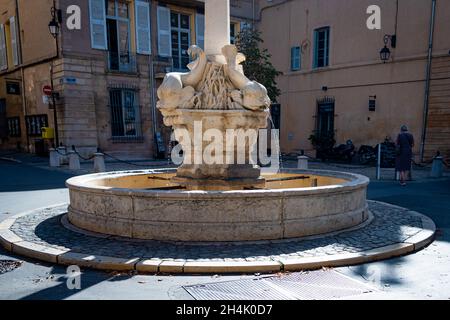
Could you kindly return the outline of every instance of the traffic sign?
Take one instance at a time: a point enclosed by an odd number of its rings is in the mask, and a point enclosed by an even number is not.
[[[47,85],[43,87],[43,93],[47,96],[51,96],[53,91],[51,87],[52,86]]]

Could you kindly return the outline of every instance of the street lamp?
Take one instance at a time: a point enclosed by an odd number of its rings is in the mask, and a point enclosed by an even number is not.
[[[49,24],[49,26],[48,24],[49,30],[52,36],[56,39],[59,34],[59,25],[56,19],[52,19]]]
[[[56,1],[54,0],[53,5],[51,9],[51,16],[52,18],[48,25],[49,30],[50,34],[54,37],[56,44],[56,57],[59,57],[59,43],[58,38],[60,31],[60,24],[62,21],[62,11],[56,8]],[[56,102],[53,77],[53,59],[51,63],[50,77],[52,93],[51,94],[52,100],[53,112],[55,131],[55,139],[56,147],[59,147],[58,118],[57,117]]]
[[[56,8],[56,5],[54,0],[53,5],[51,9],[51,13],[52,19],[49,23],[48,27],[51,35],[55,38],[57,38],[59,34],[60,28],[60,24],[62,21],[62,12],[61,10]]]
[[[383,62],[384,63],[390,59],[391,53],[390,48],[389,50],[388,45],[389,39],[391,42],[391,46],[392,48],[396,48],[396,42],[397,38],[396,35],[385,35],[384,38],[384,48],[381,49],[380,54],[380,58]]]
[[[385,45],[383,49],[381,49],[380,53],[380,57],[383,62],[386,63],[390,58],[391,53],[388,47]]]

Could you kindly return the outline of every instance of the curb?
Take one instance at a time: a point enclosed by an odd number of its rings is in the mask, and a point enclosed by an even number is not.
[[[273,273],[287,271],[295,271],[319,269],[325,267],[337,267],[361,264],[406,255],[421,250],[433,242],[436,230],[434,222],[429,218],[419,213],[396,206],[377,202],[390,207],[403,209],[410,214],[421,218],[423,229],[418,233],[402,242],[356,253],[349,253],[300,258],[272,259],[268,253],[267,260],[247,261],[213,261],[203,262],[190,260],[148,259],[137,257],[128,259],[116,257],[103,256],[74,252],[69,249],[58,249],[23,240],[10,229],[18,218],[35,211],[20,214],[0,222],[0,244],[7,250],[16,254],[51,263],[65,265],[76,265],[82,267],[101,270],[128,271],[135,271],[143,273],[186,274],[202,274]]]

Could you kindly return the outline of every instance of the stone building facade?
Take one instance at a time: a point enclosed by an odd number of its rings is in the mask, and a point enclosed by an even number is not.
[[[450,157],[450,38],[447,33],[450,28],[450,2],[437,0],[356,0],[340,1],[318,0],[260,0],[256,21],[265,41],[264,45],[272,55],[272,61],[277,69],[284,73],[277,81],[282,93],[279,99],[281,107],[281,151],[288,153],[303,150],[314,156],[314,149],[309,139],[310,135],[318,136],[332,132],[339,144],[351,138],[357,147],[363,144],[374,145],[381,142],[387,137],[394,139],[404,123],[409,126],[416,139],[415,155],[417,160],[429,160],[439,151]],[[381,29],[369,30],[366,23],[370,16],[366,9],[375,4],[381,9]],[[387,37],[387,46],[391,53],[390,59],[384,63],[380,56],[380,51],[384,46],[384,35],[396,36],[394,43]],[[431,69],[429,87],[429,99],[426,99],[427,75],[428,65]],[[433,31],[431,56],[428,64],[428,53],[431,31]]]
[[[189,61],[187,50],[191,44],[203,45],[204,33],[204,1],[184,0],[36,0],[3,0],[0,4],[0,106],[0,149],[20,149],[42,154],[56,139],[42,140],[41,127],[55,128],[52,100],[43,96],[43,87],[53,83],[56,105],[56,119],[60,144],[70,147],[75,146],[79,152],[87,156],[99,149],[122,159],[154,158],[167,154],[170,134],[156,108],[156,90],[167,71],[184,71]],[[231,37],[237,36],[242,24],[251,23],[256,11],[254,1],[248,0],[232,1],[232,14]],[[49,32],[48,26],[53,5],[62,12],[61,30],[56,42]],[[72,4],[80,9],[81,28],[69,29],[67,22],[74,14]]]

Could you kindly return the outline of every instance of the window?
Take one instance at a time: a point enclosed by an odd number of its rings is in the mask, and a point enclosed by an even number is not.
[[[5,70],[8,68],[7,48],[6,43],[6,39],[5,26],[2,24],[0,24],[0,71]]]
[[[177,12],[171,12],[171,40],[172,50],[173,68],[176,70],[186,70],[188,65],[190,61],[188,50],[190,46],[190,16],[185,14],[175,13]]]
[[[292,47],[291,50],[291,70],[293,71],[297,71],[301,69],[301,52],[300,47]]]
[[[231,44],[235,44],[237,35],[238,33],[238,24],[236,23],[231,23],[230,26],[230,42]]]
[[[42,134],[42,130],[41,132],[42,127],[48,127],[48,122],[47,115],[43,114],[45,115],[36,115],[26,116],[25,119],[27,134],[29,136],[41,136]]]
[[[205,20],[205,16],[202,14],[198,14],[197,12],[196,17],[196,36],[197,44],[200,48],[204,49],[204,44]]]
[[[11,137],[21,137],[21,131],[20,122],[20,118],[18,117],[11,117],[13,118],[8,118],[7,121],[8,136]]]
[[[138,101],[137,91],[128,89],[110,89],[110,97],[111,119],[112,135],[113,139],[142,139],[140,124],[140,109]]]
[[[316,29],[314,33],[315,42],[314,45],[314,68],[318,68],[325,67],[329,65],[329,50],[330,34],[330,30],[329,26],[324,28]]]
[[[136,72],[135,56],[130,53],[131,48],[130,39],[129,5],[125,2],[114,0],[109,0],[105,2],[107,15],[106,18],[107,38],[109,57],[109,69],[115,71],[132,72]]]

